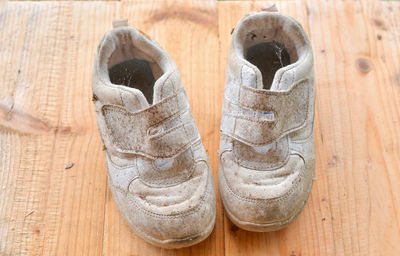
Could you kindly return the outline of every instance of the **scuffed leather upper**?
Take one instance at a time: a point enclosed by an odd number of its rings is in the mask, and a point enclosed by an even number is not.
[[[148,241],[164,247],[179,247],[184,246],[211,231],[215,221],[215,194],[212,176],[207,157],[189,107],[185,92],[181,83],[179,71],[170,57],[159,45],[145,37],[135,29],[128,27],[114,29],[105,34],[99,46],[95,59],[93,74],[93,92],[99,129],[105,146],[109,184],[119,209],[134,230]],[[123,58],[142,58],[149,61],[151,65],[158,64],[161,72],[154,86],[154,100],[153,104],[147,102],[141,91],[121,85],[112,84],[108,76],[110,65],[118,64],[113,55],[120,54],[115,50],[122,46]]]
[[[299,212],[308,197],[311,186],[315,164],[313,129],[314,104],[313,69],[313,56],[309,41],[300,24],[291,17],[277,13],[260,12],[247,15],[236,25],[232,38],[228,62],[221,125],[221,138],[219,154],[220,160],[219,179],[221,196],[228,215],[248,229],[258,231],[265,231],[269,229],[257,229],[250,226],[283,225]],[[250,46],[267,40],[284,42],[291,57],[296,58],[293,63],[276,71],[270,90],[263,89],[261,73],[257,68],[245,59],[246,49]]]

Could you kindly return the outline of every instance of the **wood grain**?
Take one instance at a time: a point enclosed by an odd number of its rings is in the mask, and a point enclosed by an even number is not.
[[[42,2],[38,3],[29,2],[21,3],[8,3],[7,9],[0,13],[0,39],[0,83],[1,87],[0,106],[0,148],[1,152],[0,173],[0,255],[84,255],[89,254],[100,255],[102,248],[106,186],[105,163],[92,105],[90,87],[92,62],[97,43],[118,11],[118,5],[111,4],[79,2],[75,3]],[[64,169],[68,163],[74,163],[71,169]]]
[[[324,171],[326,197],[330,211],[330,220],[333,254],[384,255],[395,255],[399,253],[400,230],[398,210],[400,206],[398,197],[400,193],[398,185],[400,176],[399,155],[399,98],[400,88],[396,82],[396,72],[399,72],[399,48],[398,25],[399,3],[386,3],[375,1],[369,1],[377,10],[372,13],[367,9],[370,5],[363,6],[362,1],[349,2],[345,1],[307,1],[312,39],[314,46],[318,84],[318,102],[317,133],[319,167]],[[387,29],[383,38],[382,25]],[[388,11],[387,6],[392,6],[393,12]],[[380,32],[381,39],[377,39]]]
[[[102,35],[111,28],[111,20],[119,18],[128,18],[130,25],[137,27],[161,44],[176,62],[181,72],[183,82],[217,182],[220,110],[231,30],[243,15],[269,5],[271,1],[168,1],[125,0],[119,1],[16,2],[0,3],[0,130],[0,255],[400,255],[400,68],[400,1],[292,0],[277,1],[277,6],[281,12],[290,14],[301,22],[309,35],[314,49],[316,81],[316,101],[315,134],[317,154],[316,180],[306,207],[295,222],[284,230],[270,233],[253,233],[237,229],[225,216],[218,196],[216,229],[208,239],[196,246],[179,250],[163,250],[147,244],[130,230],[120,214],[107,187],[105,162],[91,101],[91,72],[94,52]]]

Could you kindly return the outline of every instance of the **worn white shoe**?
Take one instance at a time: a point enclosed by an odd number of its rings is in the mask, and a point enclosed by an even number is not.
[[[233,32],[228,62],[221,124],[220,159],[219,180],[221,197],[226,211],[232,222],[241,228],[252,231],[273,231],[288,225],[299,213],[305,204],[311,189],[315,165],[315,157],[313,131],[314,105],[313,68],[313,55],[310,43],[301,25],[291,17],[277,13],[261,12],[248,14],[238,24]]]
[[[193,119],[177,67],[169,55],[155,42],[146,37],[136,29],[124,26],[107,32],[101,41],[94,61],[93,80],[93,96],[99,128],[104,145],[108,171],[108,178],[110,187],[120,211],[135,232],[144,239],[155,245],[166,248],[177,248],[193,245],[203,240],[212,232],[216,215],[215,191],[210,166],[195,123]]]

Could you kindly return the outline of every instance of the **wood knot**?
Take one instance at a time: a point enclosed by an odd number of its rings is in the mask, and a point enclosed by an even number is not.
[[[387,30],[387,28],[383,20],[378,18],[373,18],[375,19],[372,19],[374,25],[379,28],[383,30]]]
[[[371,69],[371,67],[370,62],[366,59],[362,58],[358,58],[360,59],[357,59],[356,63],[359,70],[364,73],[368,73]]]
[[[232,226],[230,228],[231,231],[235,233],[236,232],[240,229],[235,225],[233,223]]]

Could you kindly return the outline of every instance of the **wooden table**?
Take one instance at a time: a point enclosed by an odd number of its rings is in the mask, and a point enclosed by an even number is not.
[[[276,2],[280,11],[292,15],[300,21],[310,36],[315,54],[316,94],[315,132],[317,155],[316,180],[306,207],[294,223],[284,230],[270,233],[251,233],[236,228],[225,216],[218,196],[216,229],[207,240],[195,246],[179,250],[164,250],[151,246],[133,234],[119,212],[107,186],[105,161],[91,100],[91,74],[94,53],[102,35],[111,28],[112,19],[128,18],[129,24],[139,28],[161,44],[170,54],[179,66],[194,116],[210,159],[216,184],[218,166],[217,155],[223,86],[231,30],[242,16],[251,11],[257,11],[271,3],[263,1],[173,1],[124,0],[120,1],[73,1],[27,2],[13,1],[0,3],[0,249],[0,255],[282,255],[400,255],[400,1],[289,0]]]

